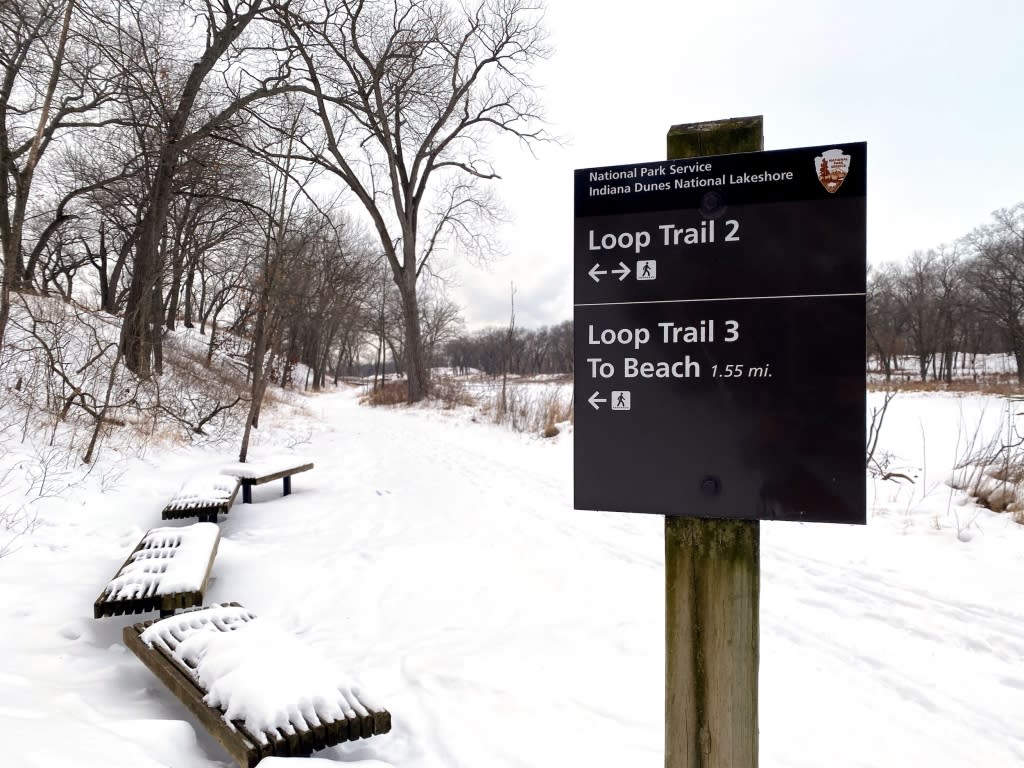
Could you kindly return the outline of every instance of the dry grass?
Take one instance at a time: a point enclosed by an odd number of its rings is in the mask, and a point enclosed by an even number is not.
[[[408,383],[404,380],[386,381],[378,386],[371,389],[360,399],[360,403],[376,406],[386,405],[391,406],[404,404],[408,403]]]
[[[545,438],[551,438],[556,436],[561,433],[556,424],[552,423],[547,425],[541,433],[541,436]]]
[[[495,392],[493,401],[483,409],[495,423],[506,425],[517,431],[542,435],[544,437],[553,437],[559,434],[558,423],[574,422],[574,408],[571,398],[567,403],[559,387],[550,387],[538,393],[534,387],[517,380],[509,384],[503,403],[500,392]]]
[[[447,410],[462,406],[477,406],[476,398],[460,382],[446,378],[438,378],[431,382],[427,401]],[[368,391],[361,399],[361,403],[376,406],[388,406],[403,405],[408,402],[408,383],[405,379],[386,382],[379,386]]]
[[[1024,394],[1024,386],[1020,385],[1015,374],[991,374],[975,379],[955,379],[951,382],[914,379],[900,379],[894,378],[890,381],[869,381],[866,386],[868,391],[931,392],[949,392],[986,394],[1004,396]]]
[[[445,410],[463,406],[474,407],[479,403],[476,398],[462,383],[449,378],[439,378],[431,383],[430,398],[440,404]]]
[[[1012,513],[1012,520],[1024,525],[1024,451],[1019,433],[1010,440],[1005,414],[1002,423],[986,444],[982,445],[979,430],[968,436],[963,456],[954,468],[949,484],[954,488],[962,491],[975,500],[977,504],[997,513]]]

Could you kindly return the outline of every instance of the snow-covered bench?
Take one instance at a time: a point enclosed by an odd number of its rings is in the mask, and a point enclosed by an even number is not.
[[[253,460],[249,462],[232,464],[222,468],[221,473],[238,478],[241,482],[243,490],[243,503],[252,503],[252,486],[259,485],[279,479],[283,480],[283,496],[291,495],[291,476],[297,473],[313,469],[314,464],[295,457],[283,456],[277,456]]]
[[[218,513],[228,513],[235,499],[239,486],[239,479],[219,473],[206,472],[192,478],[184,483],[162,512],[162,520],[196,517],[201,521],[216,523]]]
[[[339,743],[389,732],[391,715],[332,672],[332,665],[302,640],[266,619],[258,618],[236,602],[183,612],[165,619],[126,626],[123,631],[124,643],[189,709],[242,768],[250,768],[268,756],[302,756]]]
[[[188,526],[172,528],[157,528],[149,530],[94,603],[94,618],[159,610],[162,617],[170,615],[176,610],[201,605],[217,550],[220,532],[216,524],[203,522]]]

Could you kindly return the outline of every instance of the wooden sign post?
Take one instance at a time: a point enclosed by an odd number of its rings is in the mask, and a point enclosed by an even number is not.
[[[665,516],[666,627],[665,768],[756,768],[758,762],[759,589],[759,521],[684,518]],[[667,133],[668,160],[763,150],[763,118],[759,116],[674,126]],[[714,478],[708,478],[707,493],[716,493]]]

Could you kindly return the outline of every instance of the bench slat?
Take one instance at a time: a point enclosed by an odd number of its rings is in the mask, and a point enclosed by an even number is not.
[[[203,725],[237,763],[244,768],[253,768],[262,756],[256,744],[240,729],[231,727],[224,721],[222,712],[207,705],[203,700],[204,692],[195,684],[190,675],[183,672],[173,660],[162,653],[148,647],[140,638],[142,625],[131,625],[124,628],[122,633],[124,643],[185,706]]]
[[[267,474],[252,478],[239,478],[244,482],[250,483],[254,485],[259,485],[276,480],[291,476],[295,474],[313,469],[314,465],[310,463]]]
[[[175,646],[183,640],[176,631],[162,632],[156,635],[152,647],[141,639],[142,634],[155,620],[124,627],[124,642],[210,731],[213,736],[242,768],[250,768],[267,756],[307,756],[314,751],[346,741],[389,732],[391,724],[390,714],[385,710],[371,709],[353,693],[353,699],[365,714],[351,713],[331,722],[320,721],[319,725],[303,720],[292,734],[285,734],[276,729],[264,735],[268,742],[261,745],[258,735],[248,732],[243,722],[233,720],[231,728],[224,722],[222,710],[207,705],[203,699],[205,693],[191,671],[183,666],[174,655],[163,647],[167,634]],[[252,614],[237,603],[227,603],[220,607],[233,607],[243,609],[233,620],[233,624],[222,625],[197,614],[196,618],[204,626],[213,627],[220,631],[230,631],[252,619]]]
[[[291,495],[291,477],[295,474],[313,469],[315,465],[311,462],[301,463],[297,460],[290,464],[288,460],[277,459],[263,460],[250,463],[237,463],[222,468],[221,472],[225,475],[238,478],[243,488],[243,504],[252,504],[252,487],[277,480],[283,480],[283,496]]]
[[[266,464],[256,461],[251,464],[239,463],[222,468],[221,472],[226,475],[239,478],[244,484],[259,485],[313,469],[315,465],[311,462],[290,464],[278,462],[267,462]]]
[[[217,494],[211,492],[211,498],[197,500],[189,498],[179,499],[178,496],[190,485],[194,487],[195,481],[191,480],[185,483],[172,500],[165,507],[162,512],[162,519],[182,519],[194,517],[205,519],[210,522],[216,522],[216,516],[221,513],[228,514],[236,498],[241,482],[238,478],[234,478],[235,482],[226,494],[221,494],[221,498],[216,498]],[[213,475],[212,479],[221,484],[228,482],[225,475]]]
[[[187,532],[194,529],[194,525],[175,529],[152,529],[145,534],[94,603],[94,618],[140,613],[150,611],[171,612],[178,608],[188,608],[202,605],[219,544],[220,533],[218,528],[213,537],[209,551],[201,554],[206,560],[205,568],[196,585],[199,589],[171,592],[161,595],[160,582],[165,573],[140,575],[139,582],[141,589],[134,592],[131,597],[115,597],[114,586],[119,578],[123,578],[132,565],[139,562],[171,561],[185,547],[197,546],[195,540],[189,541]],[[138,557],[139,553],[158,549],[154,542],[171,535],[170,530],[181,532],[178,544],[173,547],[158,547],[168,551],[168,556],[159,558]],[[131,583],[121,589],[126,589],[135,585]]]

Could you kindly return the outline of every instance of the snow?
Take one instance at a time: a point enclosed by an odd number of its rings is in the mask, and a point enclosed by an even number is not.
[[[145,536],[140,547],[110,582],[103,596],[108,600],[128,600],[156,595],[160,596],[201,591],[209,563],[211,552],[215,549],[220,533],[218,526],[211,523],[199,523],[183,527],[167,527],[151,529]]]
[[[659,768],[663,765],[664,642],[663,521],[658,517],[572,510],[572,431],[545,440],[473,420],[471,410],[375,409],[358,405],[358,392],[348,390],[307,399],[308,420],[263,413],[256,447],[268,455],[300,449],[329,472],[314,472],[298,491],[225,519],[208,603],[238,601],[321,657],[315,668],[336,670],[392,713],[392,732],[325,750],[294,768],[346,764],[361,768],[546,767]],[[975,505],[944,482],[970,448],[999,433],[1005,403],[999,397],[900,393],[890,407],[879,446],[890,466],[914,481],[868,479],[869,518],[866,527],[762,523],[760,765],[764,768],[991,767],[1024,763],[1024,526]],[[102,491],[100,466],[76,489],[32,503],[41,523],[0,565],[0,764],[28,768],[74,765],[78,768],[227,768],[229,758],[184,707],[121,643],[121,629],[135,618],[91,619],[92,599],[147,529],[156,525],[167,497],[200,466],[220,467],[228,448],[207,444],[189,449],[156,446],[124,460],[121,482]],[[285,758],[261,762],[261,767],[284,768]]]
[[[227,502],[237,490],[237,480],[222,473],[205,472],[190,478],[184,483],[174,495],[168,505],[177,509],[187,509],[214,506]]]
[[[142,632],[141,640],[151,646],[157,645],[167,650],[184,666],[192,670],[196,681],[206,692],[205,703],[223,710],[225,722],[243,721],[248,731],[264,744],[268,741],[264,733],[277,729],[288,735],[343,718],[351,713],[362,716],[369,714],[360,699],[366,701],[359,691],[350,688],[325,657],[270,621],[256,617],[243,607],[215,605],[206,609],[187,612],[158,621]]]

